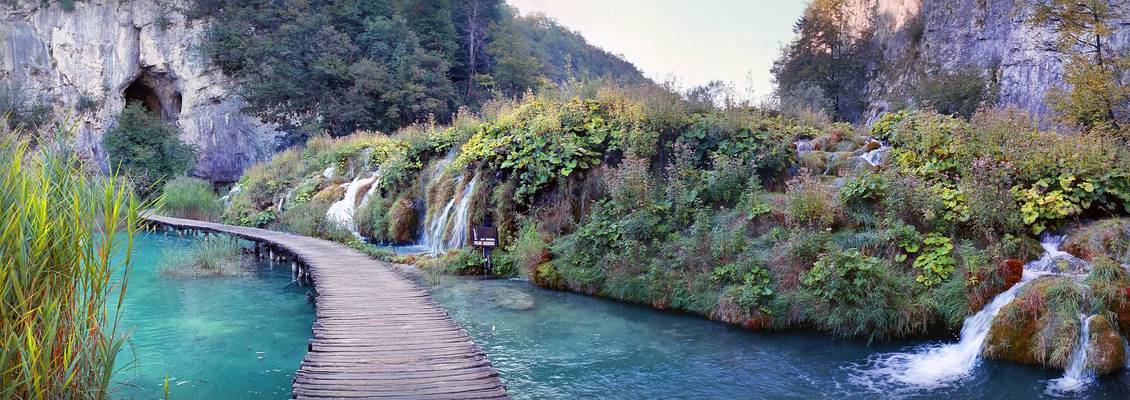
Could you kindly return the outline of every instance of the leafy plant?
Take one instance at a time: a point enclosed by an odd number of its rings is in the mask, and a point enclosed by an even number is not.
[[[867,289],[871,283],[871,278],[874,270],[880,267],[880,261],[874,257],[862,255],[858,250],[850,249],[829,254],[820,258],[803,277],[801,283],[815,294],[827,300],[833,300],[849,302],[855,299],[866,296]]]
[[[931,232],[923,240],[920,253],[914,260],[912,265],[920,273],[916,276],[915,280],[928,288],[947,280],[954,270],[957,261],[953,258],[954,246],[951,239],[947,236]]]

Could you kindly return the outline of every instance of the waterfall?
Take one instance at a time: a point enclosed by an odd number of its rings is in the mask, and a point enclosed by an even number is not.
[[[1037,277],[1060,274],[1058,264],[1064,260],[1070,262],[1078,259],[1058,249],[1065,237],[1046,234],[1041,237],[1041,244],[1045,251],[1041,258],[1024,265],[1021,280],[1009,289],[993,298],[990,303],[964,321],[958,343],[936,344],[921,346],[910,352],[902,352],[878,355],[869,360],[869,367],[853,379],[866,386],[883,386],[891,384],[927,388],[944,387],[968,377],[979,361],[982,348],[997,313],[1017,296],[1023,287]]]
[[[466,241],[468,229],[469,209],[470,202],[477,182],[478,177],[476,174],[466,186],[460,199],[459,205],[456,211],[454,224],[452,227],[451,236],[447,243],[447,249],[453,249],[464,247]]]
[[[357,237],[361,237],[353,218],[358,204],[358,195],[362,188],[370,188],[378,177],[378,173],[374,173],[367,177],[363,178],[359,176],[351,182],[341,185],[347,189],[344,198],[334,203],[327,209],[326,216],[327,220],[342,228],[347,229]]]
[[[890,147],[885,144],[880,144],[880,147],[870,151],[866,152],[859,156],[861,158],[865,161],[872,166],[878,166],[884,163],[886,158],[886,154],[890,151]]]
[[[442,252],[444,243],[443,239],[446,231],[446,226],[451,210],[455,205],[456,199],[453,193],[453,197],[449,200],[443,209],[442,213],[432,218],[427,230],[424,233],[424,239],[423,243],[432,254]],[[460,180],[457,177],[457,182]]]
[[[1080,321],[1082,325],[1080,331],[1082,336],[1074,348],[1063,377],[1049,381],[1047,393],[1052,394],[1077,391],[1087,386],[1094,378],[1093,371],[1087,368],[1090,339],[1089,325],[1090,317],[1080,314]]]
[[[362,197],[357,205],[357,209],[361,208],[368,204],[371,200],[372,195],[377,191],[381,169],[378,167],[376,171],[374,171],[373,175],[373,179],[366,192]]]
[[[328,167],[323,171],[322,176],[327,179],[331,178],[334,174],[337,167],[332,165]]]
[[[441,253],[451,249],[463,247],[466,241],[466,237],[470,202],[474,189],[477,183],[477,175],[460,188],[456,189],[440,213],[432,217],[422,237],[422,244],[433,254]],[[457,184],[462,183],[462,176],[455,179]]]

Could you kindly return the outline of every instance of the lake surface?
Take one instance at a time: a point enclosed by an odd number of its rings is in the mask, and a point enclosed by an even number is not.
[[[875,362],[886,354],[912,351],[940,340],[868,344],[864,341],[837,339],[809,331],[757,332],[711,322],[696,316],[660,312],[649,308],[565,292],[541,289],[521,281],[441,277],[436,285],[426,283],[435,298],[465,328],[489,356],[512,396],[519,399],[651,398],[828,398],[869,399],[882,397],[1023,399],[1057,397],[1046,391],[1051,380],[1061,377],[1063,372],[990,360],[981,362],[969,377],[949,386],[926,389],[890,383],[876,369]],[[294,373],[304,355],[315,312],[304,296],[308,289],[290,285],[290,268],[284,264],[274,269],[260,262],[248,276],[233,278],[174,279],[162,277],[158,270],[165,257],[174,257],[193,242],[189,239],[143,233],[136,238],[134,267],[124,305],[123,326],[133,330],[131,344],[120,356],[114,398],[161,399],[163,381],[167,374],[173,399],[288,398]],[[1130,373],[1121,370],[1065,398],[1130,399]]]
[[[949,387],[923,389],[887,383],[874,370],[873,361],[885,353],[910,351],[930,341],[868,344],[864,341],[837,339],[811,332],[756,332],[708,321],[699,317],[659,312],[648,308],[575,294],[537,288],[525,282],[509,280],[480,280],[446,277],[431,288],[434,297],[462,324],[490,358],[513,397],[529,399],[616,398],[704,398],[848,398],[871,399],[880,397],[1018,399],[1057,397],[1046,392],[1050,380],[1061,377],[1064,372],[1002,362],[982,361],[969,377]],[[1122,371],[1098,380],[1082,392],[1069,394],[1067,398],[1130,399],[1130,373]]]
[[[193,239],[155,234],[140,234],[135,238],[133,270],[129,278],[121,325],[132,330],[129,346],[119,355],[113,398],[157,399],[163,397],[163,382],[168,375],[172,399],[289,399],[293,377],[305,353],[315,310],[305,297],[307,289],[291,285],[289,264],[272,268],[265,262],[255,264],[248,275],[239,277],[183,279],[160,276],[159,268],[165,259],[188,247]]]

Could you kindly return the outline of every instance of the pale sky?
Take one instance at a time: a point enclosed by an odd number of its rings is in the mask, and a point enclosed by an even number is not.
[[[564,26],[581,33],[588,41],[635,64],[648,77],[660,83],[674,76],[684,89],[716,79],[731,82],[742,99],[751,88],[757,100],[772,92],[770,68],[781,47],[793,38],[792,28],[809,1],[802,0],[506,0],[523,14],[542,12]]]

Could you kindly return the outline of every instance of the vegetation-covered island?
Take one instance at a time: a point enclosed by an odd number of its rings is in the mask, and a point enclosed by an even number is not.
[[[524,3],[495,0],[252,1],[190,0],[159,2],[14,2],[4,7],[0,129],[0,221],[1,398],[171,397],[234,396],[173,357],[147,365],[145,349],[163,342],[160,332],[184,332],[184,340],[213,344],[235,360],[232,371],[277,371],[244,391],[267,397],[334,397],[357,389],[412,396],[485,393],[523,398],[592,397],[815,397],[1124,398],[1130,394],[1130,27],[1130,6],[1115,0],[993,0],[984,2],[811,0],[772,64],[773,94],[759,99],[721,80],[689,88],[649,78],[624,55],[612,55],[545,14],[518,12]],[[476,369],[444,382],[488,377],[505,384],[447,393],[404,365],[370,362],[363,373],[310,355],[338,351],[319,341],[339,334],[342,299],[400,295],[425,299],[430,315],[411,320],[417,303],[386,303],[345,323],[365,327],[404,324],[400,333],[349,337],[350,351],[388,351],[404,335],[438,342],[405,346],[423,360],[457,356],[454,343],[471,343]],[[362,258],[388,287],[351,284],[334,265]],[[338,368],[331,391],[305,368],[318,362]],[[639,381],[682,386],[678,379],[701,380],[695,389],[635,386]],[[489,253],[474,238],[483,227],[498,233]],[[387,389],[392,375],[415,392]],[[813,372],[781,378],[772,374],[807,367]],[[827,354],[802,354],[797,347],[827,348]],[[458,338],[428,322],[460,328]],[[250,313],[285,317],[240,321]],[[676,378],[651,367],[667,362]],[[779,356],[749,355],[765,347]],[[250,306],[276,304],[286,312]],[[652,352],[651,362],[630,354]]]

